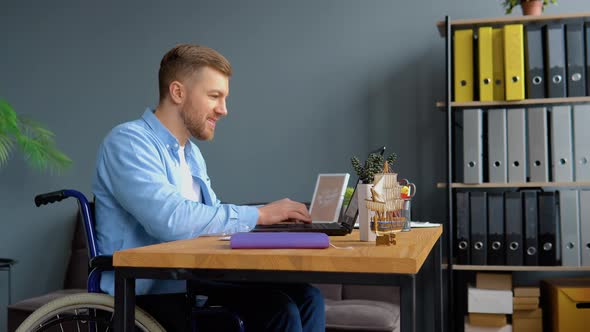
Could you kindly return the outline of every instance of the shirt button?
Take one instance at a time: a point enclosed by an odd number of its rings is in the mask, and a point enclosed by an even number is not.
[[[174,145],[177,149],[179,145],[177,143]]]
[[[170,148],[170,144],[169,146],[167,143],[166,148]]]

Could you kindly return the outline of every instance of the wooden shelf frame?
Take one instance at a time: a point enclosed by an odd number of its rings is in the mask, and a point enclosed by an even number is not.
[[[469,189],[488,188],[534,188],[545,187],[543,188],[552,187],[573,187],[577,188],[582,187],[590,187],[590,182],[528,182],[524,183],[483,183],[477,184],[455,183],[451,183],[451,188],[465,188]],[[437,188],[442,189],[447,188],[447,183],[437,183]]]
[[[460,28],[465,28],[481,26],[496,26],[508,24],[520,24],[540,22],[545,22],[567,20],[577,19],[584,20],[588,20],[590,13],[586,12],[586,13],[565,14],[533,16],[515,16],[509,17],[509,16],[493,18],[473,19],[468,19],[452,20],[450,23],[451,29]],[[439,21],[437,24],[437,28],[441,37],[446,37],[445,21]]]
[[[451,108],[491,108],[495,107],[499,108],[508,107],[517,107],[537,105],[551,105],[562,104],[585,103],[590,103],[590,96],[586,96],[582,97],[549,98],[531,99],[527,99],[516,101],[489,101],[455,102],[451,102]],[[447,103],[440,101],[436,103],[436,108],[445,108]]]
[[[566,271],[583,272],[590,271],[590,266],[581,266],[577,267],[571,266],[514,266],[492,265],[461,265],[453,264],[452,269],[456,271],[511,271],[515,272],[524,271],[538,272],[545,271],[563,272]],[[445,266],[443,264],[443,269]],[[447,264],[446,268],[448,268]]]

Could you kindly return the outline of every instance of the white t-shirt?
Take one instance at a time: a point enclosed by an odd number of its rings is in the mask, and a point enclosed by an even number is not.
[[[191,174],[190,169],[186,161],[184,152],[184,148],[185,147],[181,146],[178,151],[180,159],[181,177],[182,175],[181,188],[181,193],[184,198],[197,202],[202,202],[201,192],[200,185],[193,178]]]

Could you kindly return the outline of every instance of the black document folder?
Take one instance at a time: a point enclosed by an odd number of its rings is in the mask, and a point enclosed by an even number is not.
[[[469,211],[469,192],[457,192],[455,201],[456,205],[456,234],[455,247],[457,262],[457,264],[470,264],[470,229],[469,220],[470,216]]]
[[[525,49],[526,80],[527,98],[546,98],[545,87],[545,72],[544,63],[543,40],[541,26],[531,25],[525,25],[525,36],[526,40]]]
[[[586,82],[585,63],[584,27],[582,22],[566,23],[566,33],[567,75],[567,93],[568,97],[582,96],[586,96]]]
[[[505,239],[507,247],[506,250],[506,265],[519,266],[523,265],[523,238],[522,201],[520,192],[505,192]]]
[[[505,253],[504,218],[504,198],[502,193],[488,193],[487,196],[488,236],[488,244],[487,261],[488,265],[505,265]]]
[[[525,191],[523,194],[524,226],[524,265],[535,266],[539,265],[538,242],[538,215],[537,196],[537,192],[533,191]]]
[[[559,223],[558,219],[556,193],[554,192],[541,192],[538,197],[538,207],[539,223],[538,227],[539,241],[539,265],[552,266],[559,265],[560,238],[559,227]]]
[[[560,23],[551,23],[546,26],[545,35],[545,39],[546,43],[545,48],[546,52],[545,63],[547,82],[547,96],[551,98],[566,97],[565,57],[564,25]]]
[[[487,203],[486,192],[470,192],[470,208],[471,238],[471,265],[487,265]]]
[[[587,76],[586,74],[586,85],[587,91],[586,95],[590,97],[590,75],[587,74],[590,73],[590,23],[586,23],[585,28],[586,31],[585,36],[586,57],[585,62]]]

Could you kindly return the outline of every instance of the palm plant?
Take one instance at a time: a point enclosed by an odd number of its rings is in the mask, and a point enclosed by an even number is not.
[[[0,99],[0,167],[1,169],[8,161],[16,144],[24,155],[27,162],[30,167],[36,170],[53,170],[58,171],[66,168],[71,165],[71,159],[55,147],[54,134],[50,131],[45,129],[43,125],[28,118],[17,115],[13,108],[4,100]]]

